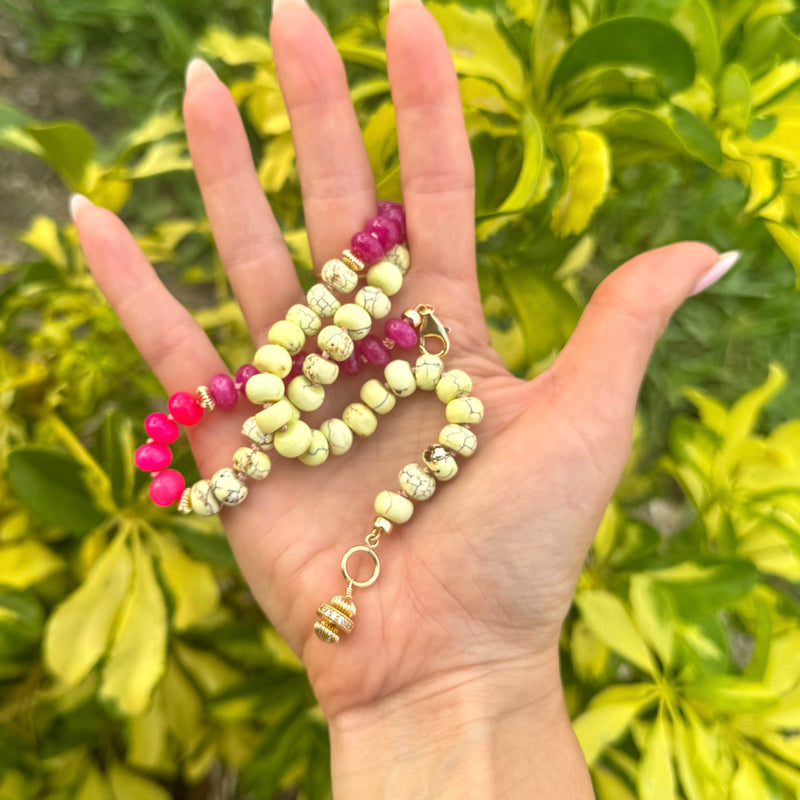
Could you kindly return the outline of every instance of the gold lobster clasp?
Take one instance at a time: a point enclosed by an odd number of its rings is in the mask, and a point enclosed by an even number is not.
[[[433,307],[426,304],[421,304],[406,312],[402,315],[411,322],[418,331],[420,351],[425,355],[430,355],[442,358],[450,351],[450,341],[448,335],[449,329],[435,316]],[[433,339],[438,342],[440,349],[434,353],[428,347],[426,339]]]

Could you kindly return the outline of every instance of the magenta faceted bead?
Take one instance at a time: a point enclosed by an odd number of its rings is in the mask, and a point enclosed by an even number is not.
[[[407,349],[413,347],[417,344],[417,334],[411,323],[402,319],[391,319],[386,322],[384,329],[386,337],[395,342],[400,348]]]
[[[146,432],[155,442],[167,445],[172,443],[177,440],[180,432],[177,423],[165,414],[160,412],[150,414],[145,420],[144,427]]]
[[[391,354],[389,350],[375,334],[369,334],[357,342],[358,352],[361,356],[374,365],[382,367],[387,365],[391,360]]]
[[[195,396],[187,392],[177,392],[169,398],[168,405],[169,410],[172,416],[177,423],[187,426],[191,426],[199,422],[203,415],[203,410],[196,400]]]
[[[172,457],[172,453],[170,449],[167,445],[155,442],[151,442],[140,446],[135,452],[134,460],[137,467],[142,470],[150,472],[163,470],[171,464]]]
[[[163,506],[168,506],[178,500],[183,492],[185,487],[185,481],[182,475],[177,471],[173,469],[165,469],[156,476],[151,483],[149,489],[149,494],[150,498],[156,505]]]
[[[235,384],[239,389],[240,393],[244,396],[246,396],[245,388],[248,380],[259,372],[258,368],[251,364],[246,364],[238,368],[235,377]]]
[[[376,216],[369,221],[364,231],[377,237],[385,253],[387,252],[400,242],[400,227],[396,221],[387,217]]]
[[[351,251],[362,261],[368,265],[374,264],[381,260],[384,254],[384,250],[379,239],[372,235],[362,231],[354,235],[351,240]]]
[[[406,229],[405,214],[402,205],[388,201],[382,201],[378,203],[378,215],[393,220],[399,227],[400,242],[406,241]]]
[[[339,366],[344,373],[350,376],[356,376],[362,371],[362,363],[358,353],[358,348],[361,343],[357,341],[355,344],[355,349],[348,358],[341,362],[339,362]]]
[[[209,389],[218,407],[225,409],[230,409],[235,407],[238,401],[238,397],[235,384],[232,378],[226,374],[216,374],[211,379],[209,383]]]

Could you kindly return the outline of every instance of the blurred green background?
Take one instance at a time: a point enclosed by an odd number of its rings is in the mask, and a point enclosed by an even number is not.
[[[794,0],[485,0],[429,4],[453,49],[476,164],[479,277],[492,340],[512,371],[527,378],[545,370],[568,336],[593,289],[612,268],[641,250],[688,237],[743,252],[741,263],[722,282],[681,307],[655,351],[641,395],[633,455],[590,554],[562,640],[565,694],[601,800],[800,797],[800,386],[794,379],[800,331],[800,13]],[[179,113],[185,64],[195,54],[207,58],[234,92],[248,129],[262,184],[283,226],[302,280],[311,270],[290,136],[268,42],[269,4],[234,0],[0,2],[0,441],[0,798],[326,798],[329,794],[327,734],[305,674],[251,600],[216,522],[166,514],[147,503],[145,480],[131,469],[142,418],[164,398],[89,278],[65,206],[75,190],[120,213],[173,290],[190,305],[231,366],[248,361],[248,342],[216,256],[189,163]],[[394,125],[382,47],[386,2],[315,2],[342,52],[381,197],[400,200]],[[58,644],[87,630],[79,645],[65,654]],[[177,459],[190,476],[194,468],[186,450]],[[115,575],[116,592],[102,591],[106,576]]]

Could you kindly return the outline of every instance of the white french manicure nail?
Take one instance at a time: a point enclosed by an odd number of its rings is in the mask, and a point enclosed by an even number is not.
[[[95,206],[85,195],[75,193],[71,196],[69,202],[70,215],[73,221],[76,221],[77,217],[81,211],[85,210],[87,208]]]
[[[690,294],[690,296],[696,295],[709,287],[715,283],[727,273],[739,260],[741,256],[741,251],[736,250],[720,254],[718,259],[699,280]]]
[[[273,16],[281,9],[287,6],[294,5],[308,6],[307,0],[273,0],[272,5],[272,14]]]
[[[212,67],[202,58],[197,57],[190,60],[187,66],[185,76],[185,83],[187,87],[198,80],[212,77],[217,78],[216,74]]]

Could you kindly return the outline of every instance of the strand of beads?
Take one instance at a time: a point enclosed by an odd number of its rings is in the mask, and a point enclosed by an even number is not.
[[[258,370],[250,364],[238,368],[235,379],[225,374],[214,375],[207,385],[198,386],[193,394],[182,391],[174,393],[168,400],[168,414],[158,412],[150,414],[145,420],[144,427],[149,439],[135,451],[134,461],[137,467],[152,474],[153,478],[149,488],[149,496],[154,503],[160,506],[169,506],[184,493],[185,480],[177,470],[169,469],[172,459],[172,452],[169,446],[176,441],[180,433],[179,425],[190,427],[199,423],[206,411],[212,411],[216,408],[231,409],[237,405],[237,390],[243,393],[247,382]]]

